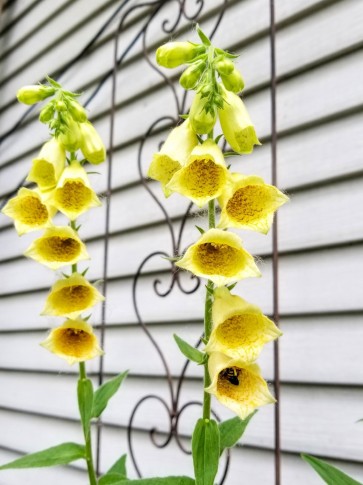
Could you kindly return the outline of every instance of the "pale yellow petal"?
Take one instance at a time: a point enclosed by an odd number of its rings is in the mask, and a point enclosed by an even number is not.
[[[31,169],[26,180],[28,181],[35,182],[42,191],[51,189],[55,187],[65,166],[65,150],[62,144],[54,137],[44,144],[37,158],[33,159]]]

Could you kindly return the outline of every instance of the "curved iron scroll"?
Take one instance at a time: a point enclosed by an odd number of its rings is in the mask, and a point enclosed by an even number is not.
[[[138,300],[138,283],[146,265],[152,258],[164,256],[164,257],[182,254],[181,241],[185,225],[193,205],[189,204],[183,216],[178,229],[173,226],[172,219],[163,203],[151,189],[142,172],[142,164],[144,146],[147,140],[167,125],[172,126],[177,125],[180,119],[179,114],[186,112],[186,93],[178,91],[173,81],[166,76],[154,63],[149,56],[147,45],[149,28],[152,22],[156,22],[159,16],[161,20],[161,29],[168,36],[175,33],[184,19],[190,22],[196,22],[203,13],[206,2],[202,0],[160,0],[145,2],[129,7],[122,17],[115,34],[114,69],[113,75],[111,121],[110,152],[110,167],[108,189],[108,202],[106,218],[108,221],[109,215],[110,187],[113,150],[113,138],[116,98],[116,82],[119,66],[123,59],[139,38],[141,38],[144,58],[150,68],[156,71],[163,79],[173,96],[175,110],[173,115],[168,115],[158,118],[152,123],[140,142],[137,159],[140,181],[148,193],[161,211],[170,235],[171,248],[170,255],[160,251],[153,252],[145,257],[139,266],[133,281],[132,292],[133,303],[138,322],[154,347],[161,360],[164,370],[170,396],[169,401],[155,394],[150,394],[141,398],[135,405],[130,418],[127,431],[129,451],[132,461],[138,475],[143,476],[137,460],[133,441],[134,419],[140,408],[146,403],[153,401],[160,403],[161,407],[167,412],[168,420],[168,431],[163,433],[163,441],[159,442],[156,438],[157,429],[152,426],[149,431],[150,441],[158,448],[165,448],[174,439],[181,452],[188,454],[192,453],[183,444],[178,428],[180,417],[186,409],[192,406],[202,406],[200,401],[191,401],[180,406],[180,398],[189,362],[186,361],[178,378],[173,378],[167,361],[160,346],[143,320]],[[147,18],[139,32],[135,37],[133,43],[128,46],[120,57],[118,53],[118,40],[124,24],[129,15],[138,9],[150,7]],[[196,291],[200,285],[199,279],[192,277],[192,283],[189,289],[184,287],[174,263],[170,261],[170,282],[166,289],[162,289],[162,282],[158,279],[154,279],[153,286],[155,295],[162,298],[166,297],[177,287],[183,294],[190,294]],[[209,34],[212,39],[221,21],[229,0],[222,0],[219,5],[214,26]],[[218,485],[224,484],[228,472],[230,456],[227,452],[223,472]],[[166,4],[175,6],[174,18],[166,18],[163,8]],[[104,315],[101,331],[103,336],[104,330]],[[106,220],[106,234],[109,228]],[[107,259],[107,245],[104,255]],[[219,420],[218,416],[213,412],[215,418]],[[200,338],[196,345],[201,343]]]

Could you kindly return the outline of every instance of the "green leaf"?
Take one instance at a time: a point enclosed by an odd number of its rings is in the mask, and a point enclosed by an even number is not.
[[[90,379],[83,379],[81,377],[78,381],[77,393],[78,395],[78,403],[82,424],[85,437],[89,435],[88,434],[90,429],[90,422],[92,418],[93,399],[94,399],[93,387],[92,383]]]
[[[192,438],[192,451],[196,485],[214,485],[214,480],[218,471],[220,443],[219,429],[215,420],[199,419],[194,430]]]
[[[108,473],[101,477],[98,482],[98,485],[115,485],[118,483],[125,483],[125,480],[127,480],[126,476],[118,473],[109,473],[108,471]],[[129,483],[128,480],[127,483]]]
[[[200,28],[198,24],[196,26],[196,30],[198,35],[202,42],[205,46],[209,46],[211,45],[211,41],[210,40],[206,35]]]
[[[197,364],[201,364],[203,363],[205,358],[205,354],[189,344],[175,334],[174,333],[174,338],[180,350],[184,355],[186,357],[190,360],[197,363]]]
[[[235,417],[225,421],[219,424],[220,440],[220,455],[227,448],[232,448],[236,444],[243,434],[251,418],[255,415],[257,411],[253,411],[247,418],[243,420],[239,417]]]
[[[83,458],[85,459],[86,455],[85,447],[82,445],[71,443],[65,443],[34,453],[26,455],[7,464],[0,466],[0,470],[9,469],[34,468],[61,465],[67,464],[73,461]]]
[[[344,473],[335,467],[322,460],[316,458],[312,456],[304,454],[301,454],[301,456],[308,464],[312,466],[322,479],[329,485],[362,485],[361,483],[355,480]]]
[[[195,485],[196,482],[191,478],[185,476],[175,477],[171,476],[169,477],[156,477],[144,479],[129,480],[125,480],[117,482],[112,485]]]
[[[125,476],[126,478],[127,474],[126,465],[126,460],[127,456],[128,455],[124,454],[116,461],[108,471],[107,474],[112,473],[117,473]]]
[[[107,406],[108,402],[118,390],[126,376],[129,371],[125,371],[114,378],[104,383],[100,388],[95,391],[94,395],[94,399],[92,413],[92,417],[99,417]]]
[[[224,135],[223,133],[219,135],[214,139],[216,140],[214,140],[217,145],[219,141]]]
[[[196,225],[195,227],[197,228],[201,235],[203,235],[205,232],[206,231],[202,228]]]

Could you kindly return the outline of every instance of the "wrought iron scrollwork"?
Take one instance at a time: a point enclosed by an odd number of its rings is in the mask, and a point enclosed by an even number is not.
[[[167,115],[154,120],[140,142],[138,150],[137,159],[140,181],[150,196],[160,209],[169,232],[171,245],[170,255],[160,251],[152,252],[141,262],[134,277],[132,288],[133,303],[138,322],[154,347],[162,363],[169,391],[169,401],[155,394],[148,394],[141,398],[134,406],[129,422],[127,432],[129,451],[132,461],[138,475],[142,477],[142,471],[137,461],[133,440],[134,420],[141,407],[151,401],[159,403],[166,412],[169,420],[167,430],[162,433],[162,442],[156,438],[157,429],[151,425],[149,432],[150,440],[154,446],[161,449],[166,447],[174,439],[180,450],[184,453],[191,454],[190,450],[186,448],[179,433],[179,424],[181,416],[188,407],[203,405],[198,401],[191,401],[181,405],[180,398],[189,362],[185,362],[178,378],[173,378],[167,361],[160,346],[142,317],[142,313],[139,305],[137,287],[145,267],[152,258],[174,256],[182,253],[181,242],[184,229],[192,208],[192,204],[188,205],[177,229],[163,203],[153,191],[147,181],[142,171],[143,152],[146,141],[153,135],[161,131],[161,127],[178,125],[179,119],[179,114],[186,112],[186,96],[184,92],[178,92],[172,80],[159,70],[150,57],[147,49],[148,41],[147,35],[151,23],[157,21],[157,15],[164,16],[163,6],[175,4],[175,17],[161,18],[161,29],[168,36],[175,33],[183,18],[189,22],[197,22],[203,12],[206,2],[199,0],[192,1],[184,0],[161,0],[142,3],[128,8],[123,15],[115,35],[115,48],[113,82],[113,104],[111,112],[110,165],[111,168],[113,146],[113,130],[115,113],[116,81],[119,66],[125,53],[129,51],[134,43],[126,48],[123,54],[119,58],[118,49],[118,38],[126,19],[133,10],[150,7],[148,16],[134,41],[141,39],[144,58],[147,64],[158,73],[173,94],[175,115]],[[191,276],[191,288],[185,288],[178,270],[173,261],[169,261],[170,267],[169,275],[170,281],[164,288],[165,282],[157,278],[153,282],[153,288],[156,297],[165,298],[177,287],[179,291],[185,294],[194,293],[200,285],[200,279]],[[222,19],[228,0],[223,0],[220,5],[213,28],[209,35],[213,37]],[[227,475],[230,457],[227,452],[223,472],[219,484],[224,484]],[[195,345],[200,346],[201,339]],[[218,416],[213,412],[215,418],[219,420]]]

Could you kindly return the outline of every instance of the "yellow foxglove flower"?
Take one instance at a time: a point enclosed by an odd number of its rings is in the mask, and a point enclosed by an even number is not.
[[[44,144],[37,158],[33,159],[32,163],[32,167],[26,180],[29,181],[34,182],[39,186],[40,190],[45,191],[54,188],[58,181],[65,165],[65,150],[62,144],[54,137]]]
[[[244,88],[244,81],[238,69],[234,68],[231,73],[227,74],[228,75],[222,74],[220,74],[221,76],[222,81],[226,89],[235,93],[237,93],[241,92]]]
[[[51,206],[37,190],[31,190],[24,187],[18,191],[17,196],[10,199],[3,209],[2,212],[13,219],[15,227],[19,235],[32,231],[44,228],[50,225],[52,217],[56,214],[56,208]]]
[[[223,88],[222,87],[224,100],[223,109],[218,110],[221,127],[226,140],[234,151],[241,154],[248,154],[252,152],[254,145],[259,145],[261,144],[258,139],[253,125],[243,101],[234,93]]]
[[[191,127],[190,121],[187,119],[186,121],[172,130],[168,136],[160,151],[154,154],[147,175],[150,179],[158,180],[161,184],[165,197],[168,197],[173,192],[165,186],[170,182],[172,177],[184,164],[195,146],[198,144],[198,139]]]
[[[205,49],[203,46],[197,45],[190,42],[169,42],[159,47],[156,52],[156,60],[159,65],[163,67],[170,68],[174,68],[180,65],[188,62],[192,60],[204,51]]]
[[[55,89],[53,87],[41,85],[29,85],[23,87],[19,89],[17,93],[17,97],[18,101],[24,104],[31,105],[43,100],[50,96],[51,96],[55,93]]]
[[[100,206],[101,203],[91,186],[86,171],[77,160],[73,160],[70,165],[66,167],[61,176],[55,189],[51,194],[48,199],[50,203],[67,216],[70,220],[74,220],[80,215],[92,207]]]
[[[63,358],[71,365],[77,362],[82,362],[94,358],[103,354],[104,353],[100,347],[97,338],[93,332],[92,326],[81,319],[77,319],[75,320],[66,320],[63,325],[52,330],[44,341],[40,345],[62,358]]]
[[[238,415],[241,419],[245,419],[249,415],[257,408],[264,405],[276,402],[274,398],[269,391],[266,381],[261,376],[259,367],[255,364],[247,365],[244,362],[237,359],[232,359],[221,353],[212,353],[209,357],[208,364],[209,372],[211,379],[211,385],[204,390],[216,396],[219,401]]]
[[[46,230],[42,236],[34,241],[25,252],[25,256],[29,257],[54,270],[66,265],[70,265],[89,258],[85,245],[80,239],[75,231],[67,226],[62,227],[52,227]]]
[[[189,114],[189,118],[193,129],[196,133],[201,134],[206,134],[210,133],[213,129],[217,119],[217,112],[206,112],[204,108],[208,100],[208,97],[202,97],[200,93],[196,93],[191,106]]]
[[[229,177],[229,173],[226,167],[223,155],[217,144],[212,139],[207,139],[203,144],[195,146],[186,164],[180,170],[176,172],[167,186],[167,188],[183,195],[191,200],[200,207],[207,203],[208,201],[217,197],[221,194],[226,184]]]
[[[58,138],[59,142],[63,145],[65,149],[71,152],[75,152],[80,148],[81,144],[81,135],[80,124],[74,120],[71,116],[66,117],[67,126],[64,126],[64,133],[59,134]]]
[[[92,307],[104,299],[100,292],[92,285],[79,273],[73,273],[70,277],[57,281],[53,286],[47,298],[42,314],[43,315],[62,316],[70,318],[78,317],[82,312]]]
[[[257,176],[244,176],[238,173],[233,173],[231,176],[231,183],[227,186],[219,199],[221,210],[221,215],[218,227],[222,228],[233,227],[254,230],[266,234],[269,230],[273,221],[275,211],[282,205],[289,200],[287,196],[280,191],[274,186],[266,184],[263,179]]]
[[[243,248],[241,239],[235,234],[218,229],[210,229],[202,235],[198,242],[188,248],[183,258],[176,263],[177,266],[190,271],[194,274],[211,280],[217,286],[221,286],[232,283],[244,278],[261,276],[252,256]]]
[[[83,154],[86,159],[92,164],[99,164],[105,161],[106,157],[106,150],[101,138],[96,130],[93,125],[89,122],[80,123],[80,147]]]
[[[275,339],[283,334],[276,326],[273,321],[265,316],[258,307],[249,303],[238,296],[230,294],[229,290],[225,286],[214,290],[214,300],[212,308],[212,313],[213,329],[209,340],[205,349],[207,353],[219,352],[248,364],[255,361],[266,343]]]

